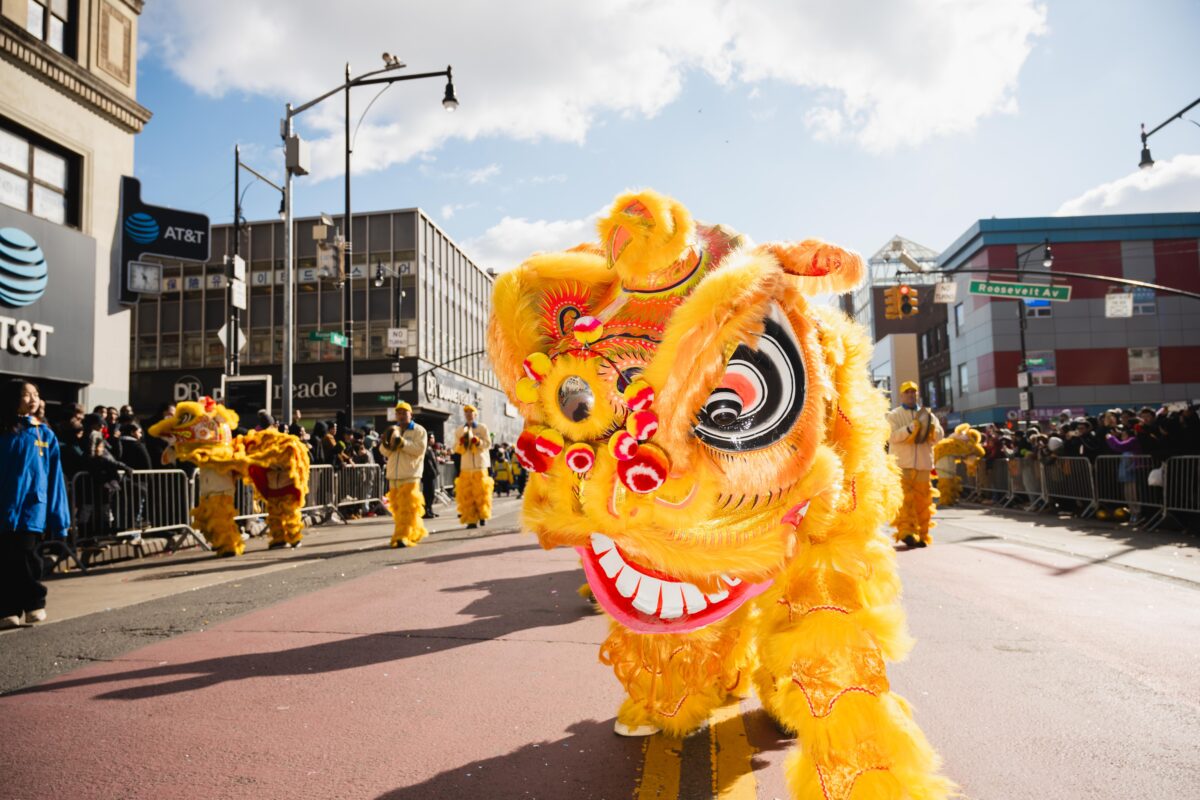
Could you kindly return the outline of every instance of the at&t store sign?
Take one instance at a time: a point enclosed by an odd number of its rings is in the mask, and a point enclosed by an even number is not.
[[[0,372],[81,383],[91,383],[95,308],[95,277],[97,257],[95,240],[72,229],[0,205]],[[112,343],[117,348],[127,343]]]

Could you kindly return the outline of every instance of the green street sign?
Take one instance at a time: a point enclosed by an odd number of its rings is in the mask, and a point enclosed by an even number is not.
[[[1042,358],[1028,358],[1026,361],[1027,364],[1033,366],[1042,366],[1046,364],[1046,359]]]
[[[334,331],[311,331],[308,335],[309,341],[326,341],[335,346],[342,347],[348,346],[349,342],[348,337],[342,333]]]
[[[972,294],[1021,299],[1035,299],[1055,301],[1070,301],[1071,286],[1059,286],[1039,284],[1026,284],[1010,282],[981,280],[971,280],[968,292]]]

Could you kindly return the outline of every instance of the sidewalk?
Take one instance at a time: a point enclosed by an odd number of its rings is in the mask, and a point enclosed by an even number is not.
[[[1144,531],[1121,525],[1071,518],[1063,518],[1011,509],[997,509],[971,504],[961,504],[947,509],[939,509],[934,519],[954,527],[979,537],[1000,539],[1074,556],[1091,564],[1102,563],[1200,587],[1200,538],[1185,532]],[[955,542],[964,538],[954,533]],[[935,528],[934,535],[936,542],[939,531]]]
[[[303,545],[297,550],[288,549],[266,550],[267,538],[262,536],[249,539],[245,553],[241,557],[224,559],[194,547],[171,553],[158,553],[134,559],[92,566],[86,575],[76,571],[57,575],[47,580],[49,618],[47,624],[123,607],[220,584],[298,568],[345,553],[374,549],[388,549],[393,521],[387,516],[359,519],[344,523],[335,521],[316,527],[305,527]],[[432,535],[460,527],[453,506],[437,507],[438,519],[425,521]],[[513,497],[495,499],[494,512],[497,517],[511,515],[522,502]]]

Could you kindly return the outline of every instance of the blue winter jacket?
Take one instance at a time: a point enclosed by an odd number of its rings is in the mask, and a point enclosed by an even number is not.
[[[20,531],[65,536],[70,526],[70,513],[57,438],[48,426],[37,423],[32,417],[25,417],[17,431],[0,433],[0,535]]]

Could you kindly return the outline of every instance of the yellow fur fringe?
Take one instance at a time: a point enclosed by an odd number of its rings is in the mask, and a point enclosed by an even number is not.
[[[215,494],[201,498],[191,512],[192,527],[202,533],[218,555],[232,554],[241,555],[245,549],[240,530],[234,521],[236,511],[231,495]]]
[[[404,546],[409,547],[416,545],[428,534],[422,518],[425,512],[424,499],[418,482],[401,483],[393,482],[388,492],[389,504],[394,523],[394,530],[391,542],[392,547]]]
[[[455,493],[458,515],[463,524],[477,523],[491,518],[494,481],[484,470],[465,470],[455,479]]]

